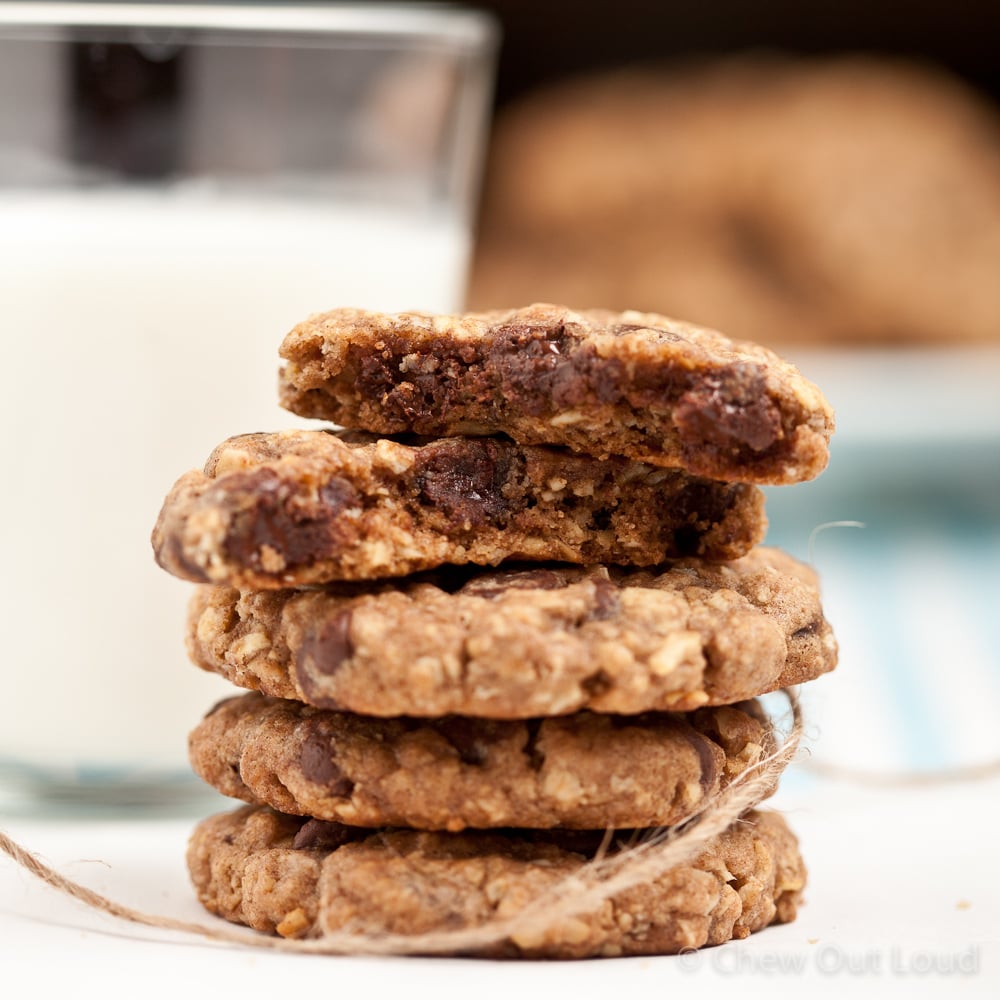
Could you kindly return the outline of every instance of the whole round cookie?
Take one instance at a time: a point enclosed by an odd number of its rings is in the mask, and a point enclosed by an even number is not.
[[[469,299],[474,309],[540,299],[669,312],[763,343],[996,342],[1000,339],[1000,119],[996,108],[957,79],[926,65],[865,57],[814,59],[751,56],[675,67],[596,74],[542,88],[502,113],[496,125]]]
[[[439,931],[464,931],[515,917],[531,902],[546,894],[560,898],[562,881],[579,873],[603,839],[556,832],[542,836],[519,831],[460,833],[366,830],[282,815],[267,808],[250,806],[204,820],[192,834],[187,863],[201,903],[212,913],[268,933],[293,938],[316,938],[328,933],[419,935]],[[589,910],[550,920],[527,921],[502,941],[461,950],[468,954],[515,957],[558,958],[666,954],[742,938],[773,923],[794,920],[806,875],[795,837],[777,814],[750,812],[709,844],[697,857],[647,883],[627,889]]]
[[[354,309],[338,309],[311,317],[294,328],[282,342],[281,404],[295,413],[382,434],[413,433],[434,436],[505,434],[519,443],[557,445],[602,459],[615,455],[716,480],[769,484],[794,483],[814,478],[826,467],[834,413],[820,391],[791,364],[758,344],[732,340],[718,332],[652,313],[572,309],[562,305],[537,303],[523,308],[460,315],[390,314]]]
[[[556,448],[518,445],[508,439],[478,438],[396,441],[356,432],[301,430],[236,436],[215,448],[203,470],[183,475],[165,500],[151,540],[160,565],[183,579],[248,587],[293,587],[325,582],[399,576],[447,564],[494,564],[513,559],[655,565],[668,558],[691,555],[720,561],[741,556],[763,537],[766,524],[762,491],[747,484],[719,482],[620,458],[597,459]]]
[[[191,603],[187,648],[196,665],[268,695],[367,715],[436,717],[451,714],[501,719],[517,719],[566,714],[582,709],[627,715],[647,711],[686,711],[707,705],[730,704],[814,678],[834,668],[838,649],[823,613],[814,573],[776,549],[758,548],[741,559],[721,565],[686,559],[653,571],[556,566],[449,574],[388,585],[303,591],[240,591],[229,588],[199,588]]]
[[[703,709],[689,714],[650,713],[638,716],[581,714],[523,721],[497,721],[454,716],[436,720],[382,719],[316,709],[299,703],[252,693],[220,703],[190,735],[190,756],[194,771],[221,793],[288,813],[366,827],[400,826],[428,830],[510,827],[579,829],[666,826],[681,823],[732,779],[760,761],[774,746],[770,725],[757,704]]]

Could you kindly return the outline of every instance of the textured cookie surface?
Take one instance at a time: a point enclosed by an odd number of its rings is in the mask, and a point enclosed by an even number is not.
[[[285,816],[263,807],[248,807],[204,820],[192,834],[187,860],[200,901],[212,913],[265,932],[290,937],[319,937],[325,932],[416,935],[443,930],[460,931],[515,917],[530,903],[549,892],[558,902],[562,880],[579,872],[588,858],[574,834],[380,832]],[[751,813],[728,829],[695,858],[653,880],[617,894],[591,910],[547,921],[525,922],[500,943],[470,950],[475,954],[559,958],[671,953],[742,938],[770,924],[794,920],[806,873],[794,836],[776,813]]]
[[[287,335],[280,351],[286,361],[281,380],[282,404],[299,414],[380,433],[441,435],[505,433],[519,442],[561,445],[596,456],[620,455],[718,480],[789,484],[814,477],[826,466],[833,413],[818,389],[789,364],[761,346],[731,341],[719,333],[653,314],[576,311],[557,305],[536,304],[522,309],[453,317],[337,310],[310,318]]]
[[[252,693],[219,704],[190,735],[193,770],[221,793],[297,815],[367,827],[399,826],[435,830],[506,827],[594,829],[675,825],[690,817],[705,801],[773,748],[769,724],[756,704],[704,709],[688,714],[649,713],[637,716],[580,714],[523,721],[496,721],[453,716],[438,720],[380,719],[324,710]]]
[[[652,710],[690,710],[706,705],[729,704],[811,679],[835,667],[837,648],[811,570],[780,551],[759,547],[740,560],[720,565],[685,559],[653,571],[545,566],[527,570],[507,569],[402,581],[396,586],[351,586],[309,591],[242,591],[221,587],[200,587],[191,603],[187,649],[196,664],[264,694],[375,716],[437,716],[452,714],[508,719],[567,714],[581,709],[628,714]]]
[[[511,559],[651,565],[682,555],[728,560],[743,554],[762,537],[766,525],[762,493],[754,486],[711,481],[676,470],[620,459],[599,460],[560,449],[518,445],[506,439],[471,437],[407,444],[363,434],[299,430],[235,437],[216,448],[203,471],[183,476],[166,499],[152,537],[158,562],[175,575],[197,581],[266,588],[403,575],[447,563],[492,565]]]

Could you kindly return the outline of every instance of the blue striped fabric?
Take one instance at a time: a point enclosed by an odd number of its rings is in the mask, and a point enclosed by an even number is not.
[[[813,483],[768,491],[769,542],[813,564],[821,576],[825,609],[840,642],[840,664],[834,673],[802,688],[813,758],[822,763],[874,771],[933,771],[1000,758],[1000,493],[1000,440],[940,443],[932,447],[911,442],[854,442],[834,453],[829,470]],[[861,521],[864,528],[830,527],[809,538],[819,524],[836,521]]]

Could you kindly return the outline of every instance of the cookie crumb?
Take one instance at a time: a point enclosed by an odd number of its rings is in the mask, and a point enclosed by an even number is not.
[[[302,908],[297,908],[286,915],[282,921],[276,927],[276,931],[281,937],[288,938],[294,938],[300,936],[307,930],[310,925],[310,920]]]

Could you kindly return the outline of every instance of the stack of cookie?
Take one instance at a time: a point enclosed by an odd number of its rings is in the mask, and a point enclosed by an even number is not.
[[[217,448],[203,471],[184,475],[167,498],[152,537],[158,560],[171,573],[204,584],[193,599],[188,643],[193,662],[253,691],[218,705],[191,734],[191,762],[206,782],[251,805],[199,825],[188,858],[200,899],[215,914],[288,937],[338,932],[415,934],[480,926],[513,914],[622,838],[605,832],[673,826],[702,811],[719,791],[760,762],[774,744],[770,724],[753,697],[816,677],[834,666],[837,651],[810,571],[779,551],[759,547],[766,525],[759,483],[791,483],[814,476],[825,466],[833,416],[817,389],[769,351],[659,316],[584,312],[539,305],[516,311],[458,317],[337,311],[309,319],[285,338],[281,397],[289,410],[358,430],[301,430],[236,437]],[[778,815],[752,812],[687,863],[588,912],[538,923],[475,951],[551,957],[664,953],[723,941],[793,917],[805,875],[794,838]]]

